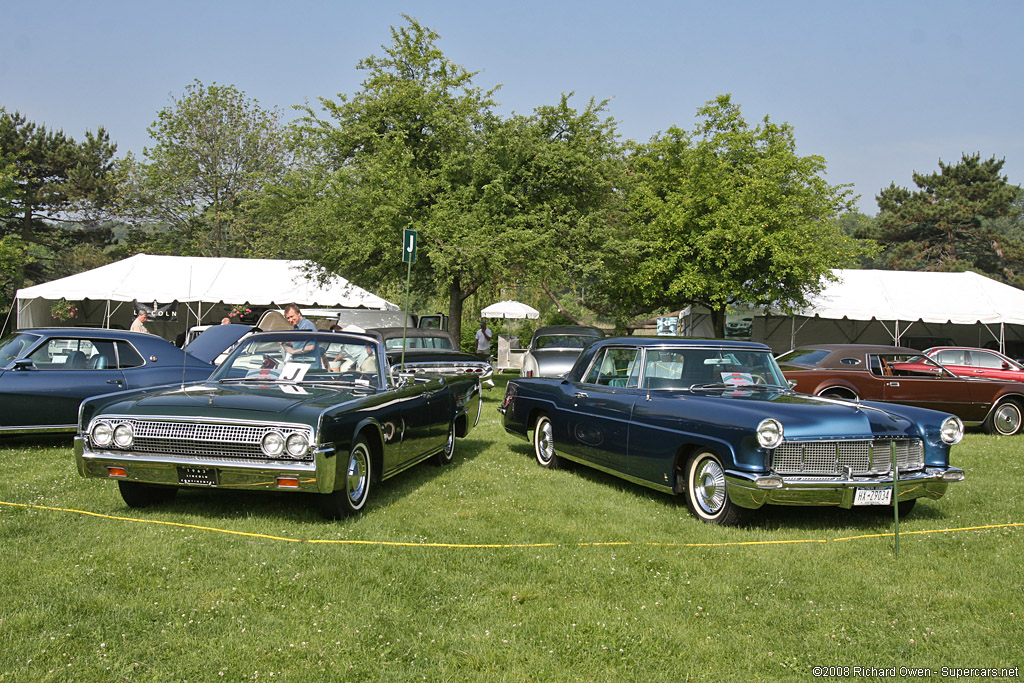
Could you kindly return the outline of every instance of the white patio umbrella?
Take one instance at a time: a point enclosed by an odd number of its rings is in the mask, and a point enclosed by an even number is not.
[[[491,305],[481,310],[481,316],[485,318],[518,319],[537,319],[540,313],[535,309],[525,304],[516,301],[506,300]]]
[[[506,300],[491,305],[481,310],[481,317],[488,318],[499,318],[508,320],[515,319],[537,319],[540,313],[535,309],[518,301]],[[511,324],[507,323],[507,332],[511,337]]]

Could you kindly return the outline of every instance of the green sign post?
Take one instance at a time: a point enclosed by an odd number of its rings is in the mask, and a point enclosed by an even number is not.
[[[404,310],[406,315],[403,318],[403,333],[401,362],[404,367],[408,319],[411,273],[411,266],[415,262],[418,239],[418,234],[416,230],[410,229],[404,229],[403,233],[402,254],[402,262],[408,263],[407,272],[406,294]]]

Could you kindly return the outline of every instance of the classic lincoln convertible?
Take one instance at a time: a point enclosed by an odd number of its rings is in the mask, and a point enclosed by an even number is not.
[[[582,463],[648,487],[683,496],[694,515],[707,523],[736,524],[752,510],[767,504],[836,506],[897,505],[905,515],[921,497],[940,498],[950,482],[962,480],[965,472],[949,465],[950,446],[962,440],[963,423],[953,415],[922,408],[822,398],[793,393],[766,345],[735,341],[625,337],[601,340],[587,347],[565,378],[523,378],[509,381],[501,410],[508,433],[532,440],[535,459],[542,467],[555,468],[565,459]]]
[[[364,509],[374,485],[430,457],[441,466],[453,460],[456,437],[465,436],[480,418],[481,394],[478,377],[401,376],[390,369],[381,338],[366,334],[290,331],[261,333],[246,337],[205,383],[100,396],[82,403],[74,454],[82,476],[115,479],[128,506],[140,507],[168,500],[182,487],[195,487],[317,493],[323,515],[333,519]]]

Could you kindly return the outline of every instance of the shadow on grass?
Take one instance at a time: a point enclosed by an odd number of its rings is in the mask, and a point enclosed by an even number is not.
[[[48,448],[65,447],[70,451],[73,446],[73,433],[62,433],[24,434],[0,434],[0,449],[37,448]]]

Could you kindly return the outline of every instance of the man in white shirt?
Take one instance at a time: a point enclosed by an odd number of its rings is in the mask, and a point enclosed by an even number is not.
[[[476,342],[476,353],[486,357],[490,356],[492,332],[487,326],[485,320],[481,320],[480,327],[475,336]]]
[[[145,323],[148,319],[148,312],[144,310],[139,312],[136,318],[132,323],[130,327],[131,332],[149,333],[148,329],[146,328]]]

